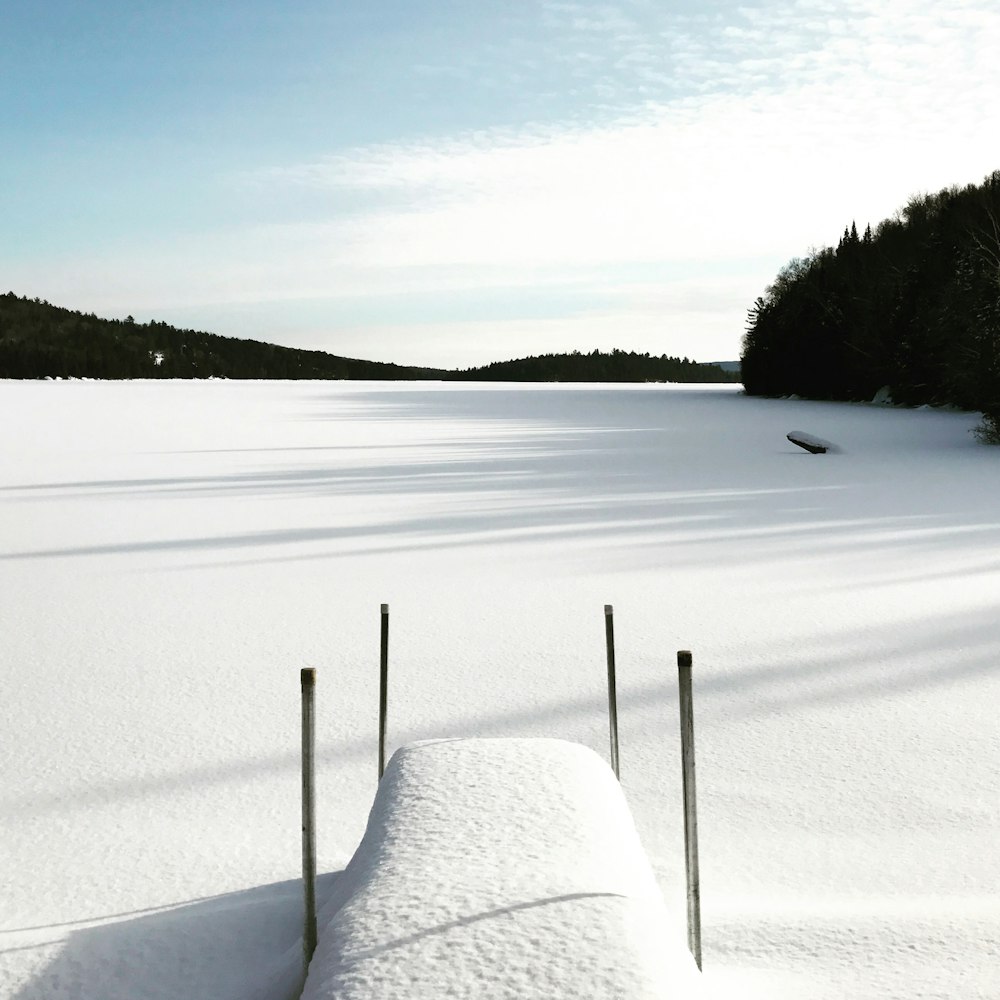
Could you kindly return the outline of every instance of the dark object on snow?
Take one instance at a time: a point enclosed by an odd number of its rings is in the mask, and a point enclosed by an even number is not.
[[[380,670],[379,728],[378,775],[380,781],[384,773],[386,758],[385,754],[387,722],[388,649],[389,623],[389,605],[384,603],[381,606]]]
[[[605,605],[605,622],[608,682],[609,713],[610,733],[610,749],[611,765],[616,777],[620,780],[616,685],[613,610],[613,605]]]
[[[794,444],[813,454],[825,454],[830,446],[829,443],[813,436],[802,432],[794,431],[786,435],[788,440]]]
[[[304,906],[304,934],[303,938],[304,966],[306,971],[317,945],[316,887],[315,762],[315,668],[304,668],[300,671],[302,702],[302,843]]]
[[[700,891],[697,827],[692,680],[692,653],[688,651],[678,651],[677,656],[682,754],[682,776],[687,892],[687,924],[689,948],[700,972],[702,966]]]

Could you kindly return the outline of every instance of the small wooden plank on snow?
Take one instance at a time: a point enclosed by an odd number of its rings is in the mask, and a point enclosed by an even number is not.
[[[828,442],[809,434],[798,431],[793,431],[786,435],[787,439],[794,444],[813,454],[821,454],[826,453],[831,446]]]

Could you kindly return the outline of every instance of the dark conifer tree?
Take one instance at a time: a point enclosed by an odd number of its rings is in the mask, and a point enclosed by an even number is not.
[[[951,403],[1000,415],[1000,174],[997,170],[982,183],[911,198],[896,217],[866,228],[860,241],[853,221],[836,248],[816,252],[787,266],[749,312],[742,360],[744,383],[748,392],[844,399],[868,399],[877,387],[888,384],[895,400],[911,403]]]

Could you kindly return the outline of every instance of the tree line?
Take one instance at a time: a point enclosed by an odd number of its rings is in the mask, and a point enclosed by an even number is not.
[[[987,430],[1000,435],[1000,171],[995,171],[980,184],[947,188],[937,193],[915,196],[893,217],[859,235],[853,222],[836,246],[815,250],[785,266],[749,312],[741,362],[743,384],[748,393],[758,395],[798,395],[816,399],[865,400],[887,385],[895,403],[947,405],[984,412]]]
[[[638,381],[713,382],[736,381],[739,377],[716,367],[683,359],[621,351],[541,355],[457,371],[407,366],[340,357],[320,351],[305,350],[169,326],[166,322],[105,319],[10,293],[0,296],[0,378],[89,378],[106,379],[159,378],[440,380],[634,382]]]
[[[136,323],[130,316],[123,320],[105,319],[10,293],[0,296],[0,377],[23,379],[54,377],[83,377],[103,379],[162,378],[297,379],[406,379],[440,377],[440,371],[339,357],[325,352],[283,347],[267,343],[178,328],[159,321]]]
[[[699,363],[683,358],[626,352],[616,349],[609,352],[600,351],[547,354],[499,362],[455,373],[454,378],[481,381],[600,382],[655,382],[706,383],[739,382],[739,374],[727,371],[713,364]]]

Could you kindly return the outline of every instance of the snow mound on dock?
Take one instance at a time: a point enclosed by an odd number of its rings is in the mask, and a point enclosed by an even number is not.
[[[618,782],[609,767],[589,748],[556,739],[459,739],[410,744],[395,752],[382,779],[363,838],[320,922],[319,942],[303,994],[305,1000],[470,997],[551,1000],[585,998],[695,997],[700,977],[684,945],[682,924],[667,911]]]

